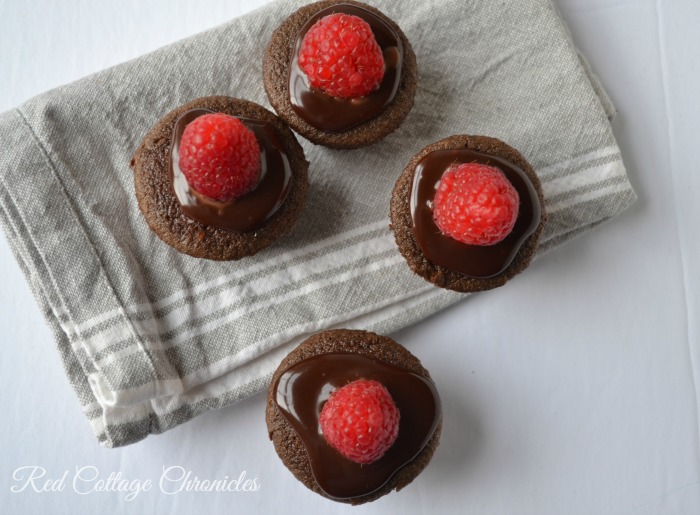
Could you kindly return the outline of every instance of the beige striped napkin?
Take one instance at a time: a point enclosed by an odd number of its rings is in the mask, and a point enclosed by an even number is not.
[[[210,409],[225,406],[265,388],[273,370],[292,345],[309,333],[335,326],[364,328],[388,333],[415,322],[461,298],[458,294],[438,290],[412,274],[398,253],[388,228],[389,195],[396,178],[414,153],[428,143],[456,133],[494,135],[520,150],[539,173],[545,190],[549,220],[541,252],[548,251],[619,213],[635,199],[607,118],[612,108],[597,82],[592,82],[550,0],[410,1],[368,0],[398,22],[413,44],[419,64],[419,86],[414,109],[398,131],[379,144],[357,151],[333,151],[302,142],[311,165],[309,202],[295,232],[253,258],[227,263],[198,260],[175,252],[150,232],[135,203],[129,159],[145,134],[164,113],[196,97],[217,94],[236,96],[268,105],[261,83],[261,58],[271,31],[304,1],[284,0],[158,51],[35,98],[0,117],[4,145],[0,152],[0,222],[52,329],[69,378],[100,443],[106,446],[121,446],[168,429]]]

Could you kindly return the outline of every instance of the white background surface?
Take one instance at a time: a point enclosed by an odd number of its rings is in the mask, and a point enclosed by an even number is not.
[[[700,238],[700,182],[696,139],[700,133],[698,86],[700,82],[700,0],[556,0],[578,43],[620,109],[614,127],[639,202],[622,216],[541,259],[504,288],[477,296],[393,336],[420,357],[436,381],[444,403],[443,441],[428,469],[407,489],[355,510],[360,513],[404,513],[555,514],[700,513],[700,446],[696,384],[700,377]],[[0,237],[0,392],[0,512],[13,514],[164,513],[333,513],[351,510],[307,491],[281,464],[266,436],[263,395],[206,415],[173,430],[123,449],[100,449],[64,375],[54,343],[5,240]],[[12,108],[34,95],[210,27],[259,6],[266,1],[207,0],[98,1],[0,0],[0,112]],[[179,466],[202,479],[232,479],[244,472],[262,486],[257,492],[199,492],[163,493],[157,485],[164,467]],[[129,503],[121,492],[76,493],[71,483],[78,467],[94,466],[103,480],[114,472],[129,480],[155,483]],[[38,493],[29,488],[13,494],[15,469],[25,466],[43,466],[49,479],[67,474],[64,491]],[[96,483],[77,485],[84,492]]]

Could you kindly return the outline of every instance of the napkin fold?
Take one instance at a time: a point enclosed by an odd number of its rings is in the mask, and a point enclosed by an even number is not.
[[[262,87],[261,62],[270,33],[286,17],[306,1],[282,0],[206,32],[37,97],[0,117],[4,145],[0,152],[0,224],[53,332],[64,367],[100,444],[110,447],[125,445],[176,426],[208,410],[225,406],[263,389],[283,356],[308,334],[332,327],[362,328],[386,334],[413,323],[464,297],[436,288],[414,275],[400,256],[388,227],[389,198],[394,182],[410,158],[426,144],[456,133],[496,136],[519,150],[536,170],[543,184],[549,218],[539,255],[617,215],[635,200],[608,119],[615,110],[597,80],[590,76],[551,0],[470,1],[456,0],[403,1],[367,0],[401,25],[417,53],[419,84],[414,108],[400,129],[372,147],[354,151],[332,151],[300,140],[310,164],[310,191],[304,214],[294,232],[258,255],[236,262],[214,262],[183,256],[160,241],[149,229],[136,204],[129,159],[148,130],[168,111],[196,97],[218,94],[248,99],[270,108]]]

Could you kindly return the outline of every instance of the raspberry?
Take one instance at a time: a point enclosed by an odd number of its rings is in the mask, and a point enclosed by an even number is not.
[[[181,139],[179,151],[179,166],[190,187],[209,198],[224,202],[232,200],[250,191],[257,183],[261,169],[260,148],[254,133],[235,117],[220,113],[201,115],[186,126]]]
[[[322,432],[329,444],[350,460],[362,464],[369,464],[379,459],[392,446],[398,435],[400,414],[391,396],[385,387],[377,381],[360,379],[346,385],[332,393],[329,399],[323,407],[319,419]]]
[[[308,77],[311,86],[318,88],[330,96],[345,98],[356,98],[364,96],[378,88],[383,78],[385,69],[382,52],[368,23],[356,16],[344,14],[331,14],[320,19],[305,35],[299,52],[298,61],[300,67]]]
[[[512,230],[518,215],[519,203],[519,194],[501,171],[495,167],[474,163],[468,163],[457,166],[453,165],[443,175],[438,185],[434,200],[434,221],[442,233],[466,244],[484,246],[496,244],[504,239]]]

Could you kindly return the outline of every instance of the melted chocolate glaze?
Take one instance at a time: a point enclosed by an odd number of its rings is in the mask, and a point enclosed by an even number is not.
[[[441,418],[441,403],[434,384],[428,379],[402,368],[392,366],[357,354],[336,353],[319,355],[302,361],[292,366],[281,375],[274,387],[276,404],[304,443],[314,477],[320,487],[328,496],[338,499],[348,499],[369,494],[381,488],[394,474],[418,455],[431,438]],[[400,412],[400,421],[398,437],[392,447],[378,460],[370,464],[361,465],[346,458],[328,444],[322,434],[318,420],[322,407],[333,391],[357,379],[377,380],[387,388]]]
[[[419,162],[415,169],[410,202],[414,235],[426,259],[449,270],[472,277],[484,278],[494,276],[502,272],[510,265],[523,243],[536,229],[540,221],[541,211],[537,192],[525,173],[517,166],[501,158],[465,149],[433,151]],[[453,164],[462,164],[472,162],[493,166],[501,170],[515,188],[520,198],[519,212],[514,228],[506,238],[497,244],[487,246],[467,245],[443,234],[434,222],[433,211],[433,201],[438,183],[446,170]]]
[[[337,4],[320,11],[303,26],[297,38],[293,54],[289,77],[289,94],[292,107],[299,116],[311,125],[326,132],[337,133],[350,129],[379,115],[393,100],[400,84],[403,59],[403,45],[398,34],[379,17],[363,8],[348,4]],[[368,23],[383,53],[385,64],[385,73],[379,88],[366,96],[354,99],[343,99],[330,96],[315,88],[311,87],[305,74],[299,67],[298,56],[304,36],[320,18],[335,13],[340,13],[358,16]]]
[[[255,134],[261,150],[261,171],[259,181],[252,191],[229,202],[220,202],[203,196],[190,187],[179,166],[179,145],[186,126],[198,117],[213,112],[205,109],[193,109],[182,114],[176,122],[173,131],[169,169],[171,182],[175,195],[185,214],[191,218],[207,225],[235,232],[244,232],[253,231],[278,210],[285,200],[290,189],[291,167],[279,135],[274,127],[266,123],[255,120],[238,117],[241,122]]]

